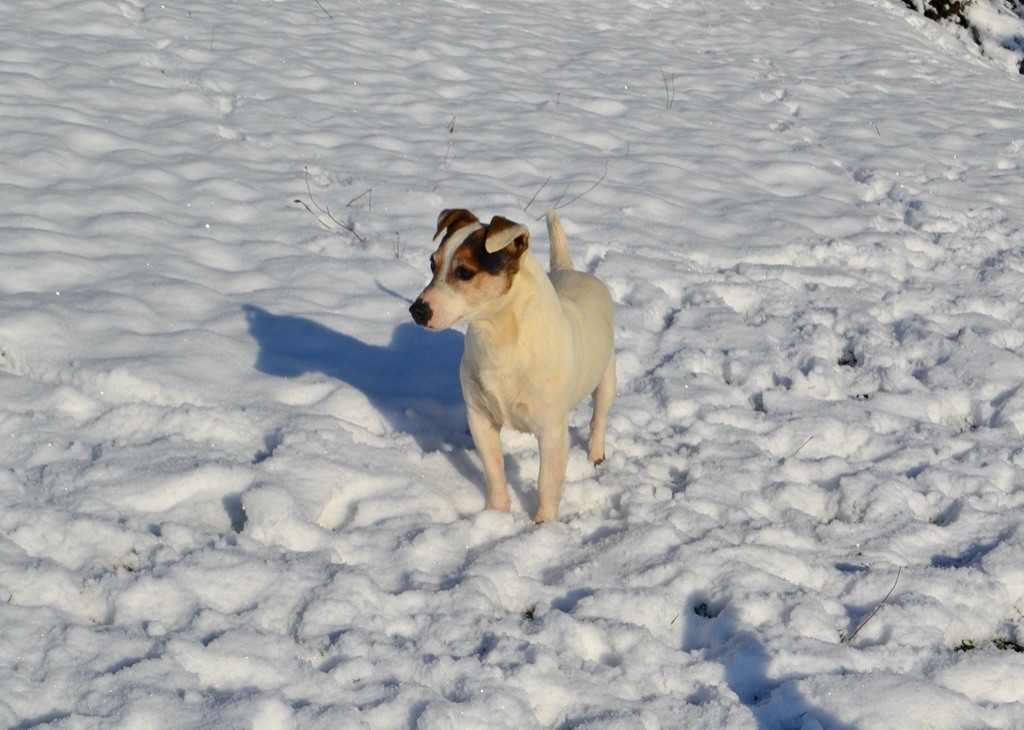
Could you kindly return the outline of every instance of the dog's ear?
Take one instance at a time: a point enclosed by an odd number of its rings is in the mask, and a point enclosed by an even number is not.
[[[432,240],[437,239],[443,231],[451,232],[451,230],[460,228],[464,226],[479,222],[478,218],[468,210],[462,209],[446,209],[439,214],[437,222],[437,228]]]
[[[487,252],[492,254],[511,246],[509,253],[517,256],[523,253],[528,246],[530,234],[528,230],[524,225],[516,223],[499,216],[494,216],[487,229],[484,245]]]

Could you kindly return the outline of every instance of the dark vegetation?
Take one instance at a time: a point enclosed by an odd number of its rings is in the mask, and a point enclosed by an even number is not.
[[[971,19],[970,8],[977,0],[903,0],[907,7],[922,14],[927,18],[939,22],[950,22],[966,29],[977,44],[983,48],[983,31],[974,24]],[[1024,38],[1019,35],[991,39],[1008,50],[1016,53],[1022,57],[1018,70],[1024,75]],[[1006,12],[1024,19],[1024,0],[1000,0]]]
[[[966,8],[972,0],[904,0],[908,7],[923,13],[929,19],[938,21],[947,20],[954,22],[966,28],[970,27],[964,15]]]

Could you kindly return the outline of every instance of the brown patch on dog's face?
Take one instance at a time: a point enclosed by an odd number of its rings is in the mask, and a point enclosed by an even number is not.
[[[429,259],[433,278],[417,301],[429,306],[429,317],[423,312],[417,321],[432,329],[441,329],[460,322],[471,321],[490,302],[499,298],[508,292],[520,267],[520,258],[528,247],[529,234],[526,228],[498,218],[492,220],[490,226],[485,226],[469,211],[460,209],[441,211],[435,240],[444,231],[442,242]],[[487,242],[490,237],[493,249],[495,232],[509,239],[507,245],[492,252],[487,251]],[[510,235],[506,224],[517,226],[515,237]],[[464,231],[469,226],[472,230]]]
[[[463,227],[479,222],[479,219],[472,213],[465,209],[445,209],[438,215],[437,228],[432,240],[436,240],[443,230],[446,231],[445,239],[455,231]]]
[[[452,254],[447,268],[446,283],[455,290],[462,292],[470,302],[483,302],[505,294],[511,287],[513,279],[519,270],[520,258],[527,245],[518,246],[514,244],[490,254],[486,249],[487,229],[482,228],[471,233]]]

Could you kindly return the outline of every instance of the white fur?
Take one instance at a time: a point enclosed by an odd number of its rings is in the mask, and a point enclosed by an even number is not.
[[[551,272],[547,275],[529,250],[522,252],[518,269],[507,292],[472,307],[438,275],[420,297],[432,305],[439,324],[431,320],[428,326],[435,330],[461,320],[469,323],[460,373],[470,430],[482,459],[488,486],[487,508],[508,511],[510,503],[499,434],[503,425],[535,434],[540,446],[539,500],[533,520],[539,522],[557,519],[567,461],[569,412],[588,395],[593,395],[594,410],[591,422],[588,456],[596,464],[603,460],[606,419],[615,394],[615,367],[613,349],[613,306],[607,288],[595,277],[572,269],[564,234],[556,213],[548,213],[548,230],[551,241]],[[448,249],[444,266],[450,264],[452,249]],[[449,236],[465,235],[463,227]]]

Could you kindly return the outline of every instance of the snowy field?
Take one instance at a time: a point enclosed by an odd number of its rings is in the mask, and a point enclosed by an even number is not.
[[[898,0],[450,1],[343,0],[22,0],[0,8],[0,727],[133,728],[1024,728],[1024,83],[1012,61],[988,55],[961,30],[928,21]],[[533,525],[538,448],[530,436],[506,434],[513,514],[485,513],[483,476],[466,427],[457,376],[463,334],[416,329],[406,310],[427,279],[435,216],[449,206],[529,223],[537,255],[546,261],[545,209],[557,205],[578,263],[607,282],[616,301],[619,396],[609,420],[608,460],[596,471],[585,458],[587,410],[576,411],[561,522]]]

